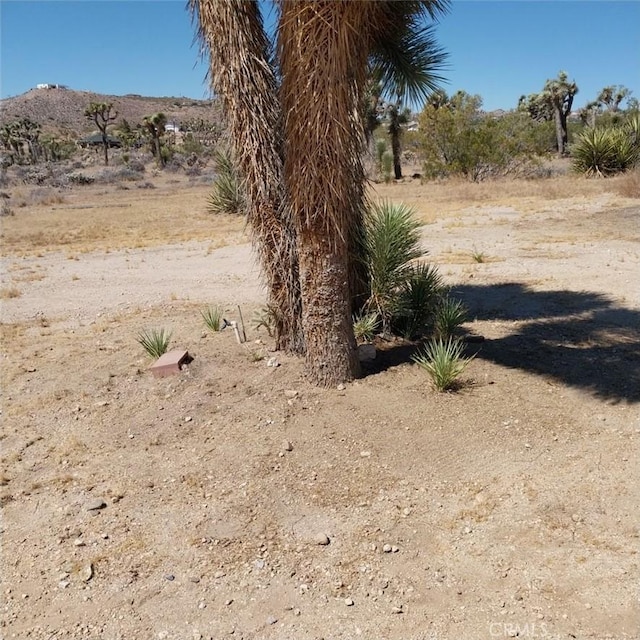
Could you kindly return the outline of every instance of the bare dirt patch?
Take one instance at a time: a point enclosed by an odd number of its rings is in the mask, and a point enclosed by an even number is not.
[[[557,196],[506,191],[456,200],[451,190],[408,183],[377,188],[380,195],[413,201],[424,216],[424,246],[455,292],[472,310],[465,332],[483,336],[459,393],[433,392],[423,372],[410,362],[411,345],[384,343],[367,376],[341,390],[310,387],[299,360],[274,352],[267,334],[253,330],[248,320],[264,299],[249,247],[239,242],[243,223],[230,221],[236,243],[216,249],[215,220],[207,219],[212,237],[187,236],[196,205],[164,217],[152,239],[137,248],[116,230],[111,247],[86,238],[96,209],[77,210],[64,224],[77,225],[78,237],[66,247],[31,246],[28,234],[9,246],[3,258],[2,287],[19,287],[20,297],[2,299],[3,360],[2,461],[3,638],[212,638],[277,639],[362,638],[382,640],[524,637],[637,639],[638,530],[636,477],[640,390],[639,202],[604,192]],[[194,360],[180,375],[154,379],[135,337],[144,326],[172,328],[172,347],[188,349]],[[207,304],[222,304],[232,320],[241,304],[250,340],[239,346],[230,331],[208,332],[198,312]],[[150,200],[122,223],[143,233],[147,212],[162,210],[161,202]],[[19,211],[4,223],[5,240],[26,227]],[[34,234],[52,211],[42,206],[27,212]],[[486,262],[473,260],[474,251],[486,254]],[[272,356],[281,366],[266,366]]]

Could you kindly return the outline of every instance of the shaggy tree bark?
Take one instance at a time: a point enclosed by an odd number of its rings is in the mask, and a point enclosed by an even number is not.
[[[351,315],[351,289],[349,283],[350,246],[362,214],[364,178],[360,158],[364,136],[360,114],[362,92],[366,75],[369,2],[283,0],[279,34],[279,48],[282,76],[281,96],[284,118],[285,162],[284,178],[297,230],[307,367],[308,375],[318,384],[328,386],[352,379],[360,373]]]
[[[301,304],[295,231],[284,188],[283,174],[281,116],[276,76],[270,61],[268,40],[264,30],[258,4],[255,0],[190,0],[190,6],[199,23],[201,40],[210,53],[210,78],[213,86],[223,103],[240,171],[244,178],[248,203],[248,221],[267,286],[269,306],[275,322],[276,347],[292,353],[303,354],[305,347],[301,318]]]

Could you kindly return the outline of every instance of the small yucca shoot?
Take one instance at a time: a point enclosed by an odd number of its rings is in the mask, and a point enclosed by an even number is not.
[[[378,313],[370,313],[368,314],[359,314],[353,316],[353,324],[354,334],[357,342],[371,342],[375,335],[379,322]]]
[[[145,329],[139,333],[137,340],[138,342],[152,358],[158,358],[163,355],[167,351],[171,336],[171,331],[163,329]]]
[[[218,306],[210,306],[200,312],[207,327],[216,333],[226,326],[223,316],[223,310]]]
[[[438,337],[443,338],[448,338],[454,334],[455,330],[465,322],[467,318],[467,310],[461,301],[448,297],[444,297],[440,302],[436,309],[435,318],[435,330]]]
[[[430,340],[425,346],[423,353],[419,352],[412,357],[413,361],[428,372],[436,389],[440,391],[444,391],[453,388],[456,380],[473,358],[466,358],[462,356],[464,347],[461,341],[450,338],[446,340],[439,338]]]

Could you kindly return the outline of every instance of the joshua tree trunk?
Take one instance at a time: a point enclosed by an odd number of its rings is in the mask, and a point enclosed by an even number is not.
[[[557,146],[558,154],[560,157],[564,156],[568,140],[566,119],[566,115],[564,115],[561,107],[554,107],[554,117],[556,132]]]
[[[255,0],[190,0],[192,12],[198,16],[201,38],[211,54],[211,80],[216,91],[223,101],[240,171],[245,178],[248,204],[248,219],[268,290],[268,300],[275,317],[276,347],[293,353],[303,353],[305,344],[301,320],[301,305],[295,232],[284,190],[282,149],[281,114],[275,73],[269,61],[269,44],[263,27],[258,4]]]
[[[279,36],[279,44],[282,67],[282,103],[284,118],[285,159],[284,176],[297,230],[307,367],[309,376],[318,384],[328,386],[352,379],[360,373],[351,317],[351,288],[349,282],[350,246],[363,210],[363,171],[360,160],[364,136],[359,115],[367,61],[366,20],[370,8],[368,2],[335,1],[283,0]]]
[[[395,179],[400,180],[402,177],[401,162],[401,124],[397,106],[393,106],[389,111],[390,122],[389,127],[389,131],[391,142],[393,161]]]

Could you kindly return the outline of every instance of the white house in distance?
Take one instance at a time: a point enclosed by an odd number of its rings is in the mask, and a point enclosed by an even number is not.
[[[52,83],[41,83],[36,85],[37,90],[38,89],[65,89],[68,88],[64,85]]]

